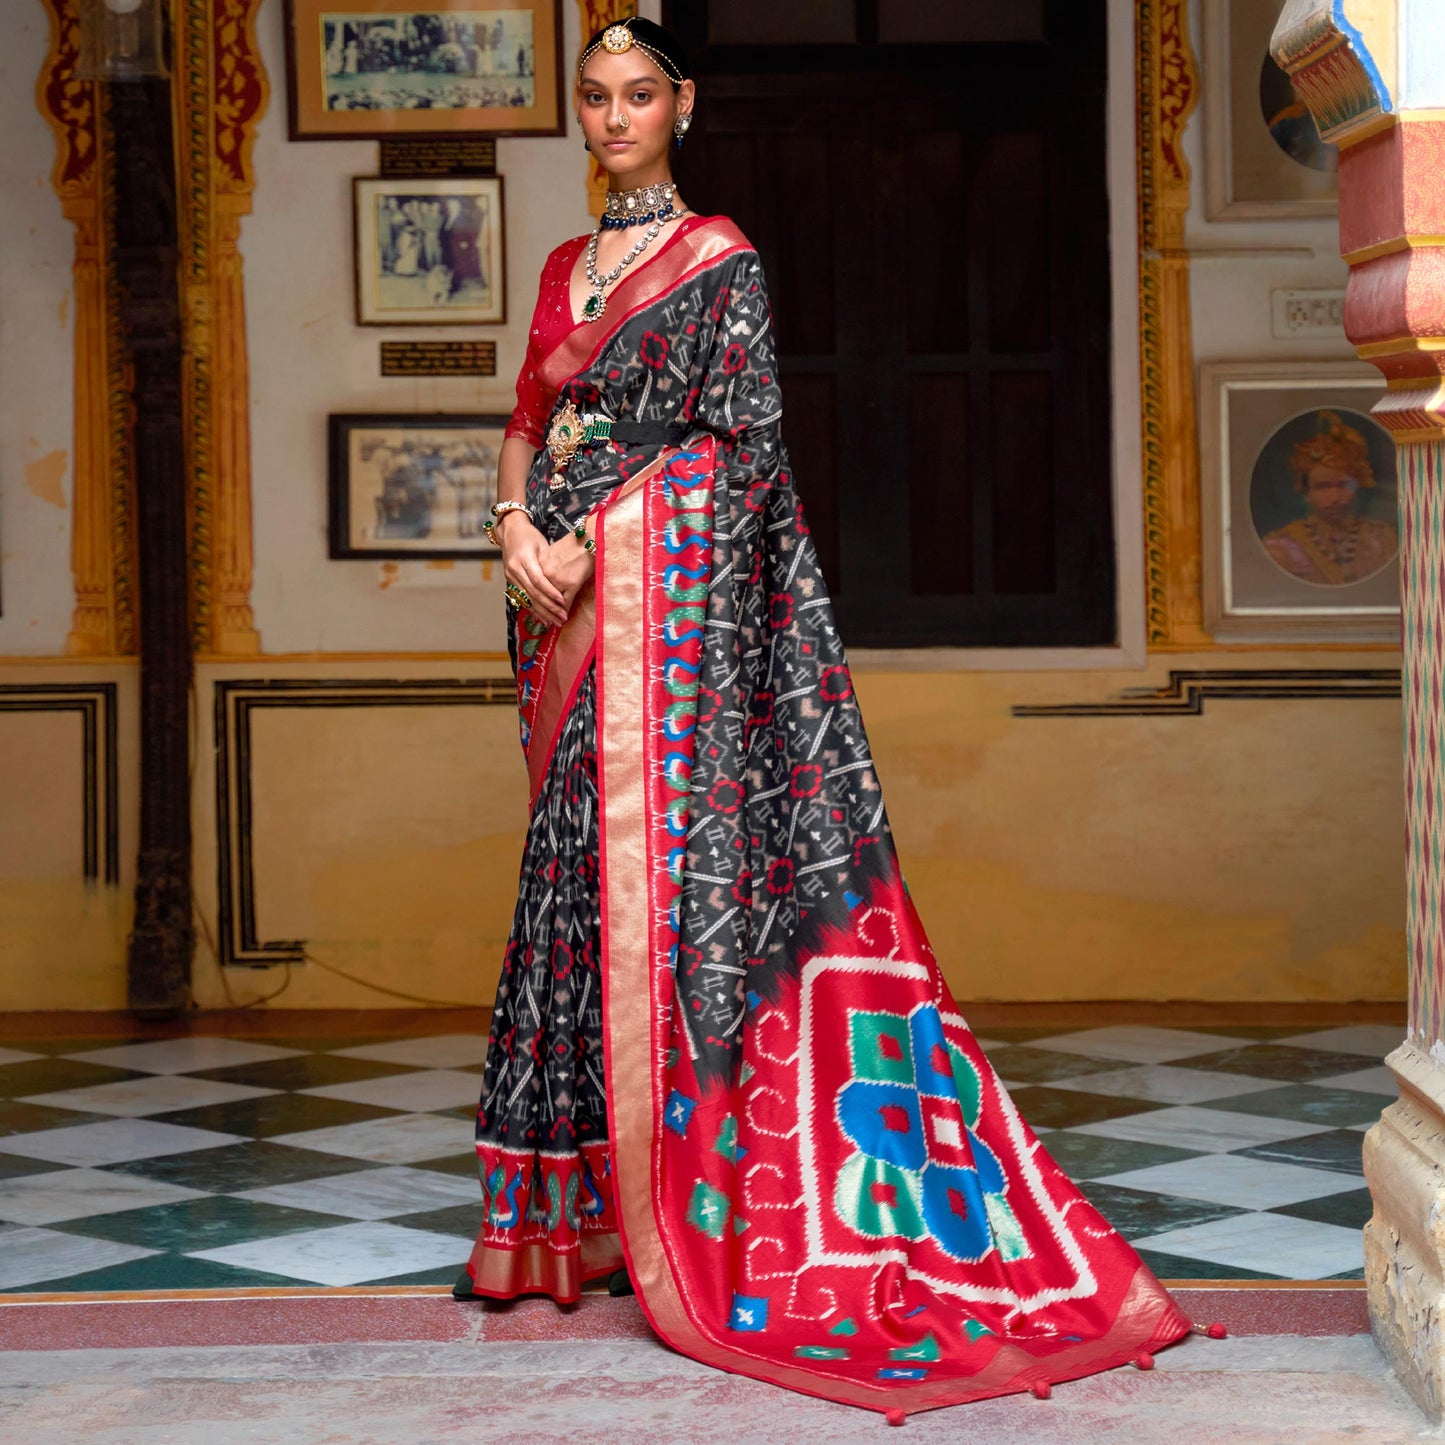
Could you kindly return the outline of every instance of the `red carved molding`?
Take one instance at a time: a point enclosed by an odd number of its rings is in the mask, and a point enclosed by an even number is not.
[[[1370,348],[1407,338],[1445,339],[1445,249],[1432,246],[1398,250],[1354,265],[1346,295],[1345,327],[1348,338],[1391,377],[1432,375],[1445,371],[1445,352],[1415,348],[1403,348],[1395,355],[1371,355]]]
[[[1182,153],[1181,140],[1185,123],[1197,100],[1197,72],[1187,30],[1187,6],[1183,0],[1164,0],[1161,5],[1158,58],[1158,142],[1161,159],[1167,169],[1167,178],[1186,186],[1189,180],[1189,166]]]
[[[51,47],[37,84],[37,106],[56,136],[57,154],[51,182],[62,199],[94,193],[98,145],[96,100],[94,84],[74,79],[80,46],[79,0],[43,0],[51,22]]]
[[[218,187],[248,194],[252,189],[251,151],[255,128],[269,101],[269,87],[257,48],[255,33],[255,19],[261,0],[214,0],[213,94],[214,98],[214,140]]]

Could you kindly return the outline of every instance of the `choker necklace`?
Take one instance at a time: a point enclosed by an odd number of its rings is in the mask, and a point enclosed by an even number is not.
[[[668,182],[627,191],[607,193],[605,212],[601,219],[601,229],[622,229],[635,225],[643,225],[672,214],[676,186]]]
[[[588,322],[597,320],[605,313],[607,303],[604,292],[645,250],[661,231],[664,225],[681,217],[685,213],[672,209],[669,198],[666,212],[659,211],[649,223],[643,235],[612,269],[603,275],[597,271],[598,244],[604,226],[601,222],[591,235],[586,252],[586,276],[593,289],[582,307],[582,319]]]

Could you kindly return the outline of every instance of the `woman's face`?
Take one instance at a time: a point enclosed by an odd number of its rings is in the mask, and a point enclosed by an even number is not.
[[[693,83],[685,80],[677,92],[647,53],[635,46],[621,54],[612,54],[600,48],[589,57],[575,91],[579,117],[589,149],[609,175],[616,177],[628,187],[653,184],[669,175],[668,158],[676,115],[692,105]]]

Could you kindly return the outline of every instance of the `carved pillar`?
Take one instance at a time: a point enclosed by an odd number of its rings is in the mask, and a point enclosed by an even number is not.
[[[637,0],[578,0],[580,16],[580,44],[584,45],[593,34],[609,25],[638,14]],[[601,217],[608,187],[607,176],[594,157],[589,156],[587,179],[589,212],[595,217]],[[570,72],[564,69],[565,98],[570,100],[570,87],[565,83],[575,78],[575,57],[570,57],[572,68]]]
[[[128,999],[134,1011],[169,1015],[188,1005],[192,950],[189,743],[189,690],[191,677],[186,510],[187,479],[182,402],[182,328],[177,279],[177,196],[171,86],[167,80],[149,79],[105,86],[106,170],[116,199],[110,220],[114,288],[121,325],[121,340],[133,380],[132,446],[137,479],[135,516],[139,555],[141,683],[141,805],[135,917],[128,948]]]
[[[37,84],[37,107],[54,131],[57,153],[51,179],[65,215],[76,226],[73,276],[75,313],[72,532],[72,567],[76,602],[66,651],[84,656],[112,656],[135,652],[135,542],[132,525],[133,483],[129,461],[126,380],[117,339],[119,318],[107,289],[106,178],[100,160],[101,138],[95,85],[74,79],[79,43],[78,0],[44,0],[51,25],[51,47]]]
[[[1184,243],[1184,225],[1189,203],[1190,170],[1180,147],[1184,125],[1198,98],[1198,75],[1188,35],[1186,0],[1138,0],[1136,15],[1140,299],[1147,608],[1147,641],[1151,648],[1209,646],[1210,640],[1202,627],[1200,497],[1187,248]]]
[[[1436,1421],[1445,1413],[1445,951],[1445,794],[1445,531],[1445,141],[1445,38],[1440,7],[1413,5],[1399,16],[1392,0],[1367,7],[1341,0],[1290,0],[1276,27],[1271,48],[1328,138],[1340,145],[1340,246],[1352,269],[1346,299],[1346,334],[1387,377],[1388,391],[1373,411],[1397,443],[1400,481],[1407,837],[1409,1034],[1388,1060],[1402,1093],[1365,1137],[1364,1166],[1375,1209],[1365,1231],[1366,1276],[1372,1324],[1391,1365],[1422,1409]]]
[[[252,579],[252,532],[248,357],[245,330],[243,261],[238,246],[242,217],[250,211],[253,182],[251,148],[255,125],[266,108],[270,89],[256,47],[255,18],[261,0],[179,0],[176,50],[181,202],[181,290],[187,337],[184,383],[188,454],[191,474],[189,506],[193,642],[197,652],[224,655],[253,654],[261,649],[249,599]]]

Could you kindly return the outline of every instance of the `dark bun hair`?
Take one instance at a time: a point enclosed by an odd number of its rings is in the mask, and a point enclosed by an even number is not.
[[[631,17],[596,31],[582,48],[578,63],[578,77],[586,62],[596,50],[602,49],[611,53],[623,53],[634,45],[653,59],[676,90],[688,76],[688,66],[685,52],[671,32],[653,21],[640,17]],[[629,32],[630,38],[626,45],[610,44],[608,38],[622,30]]]

